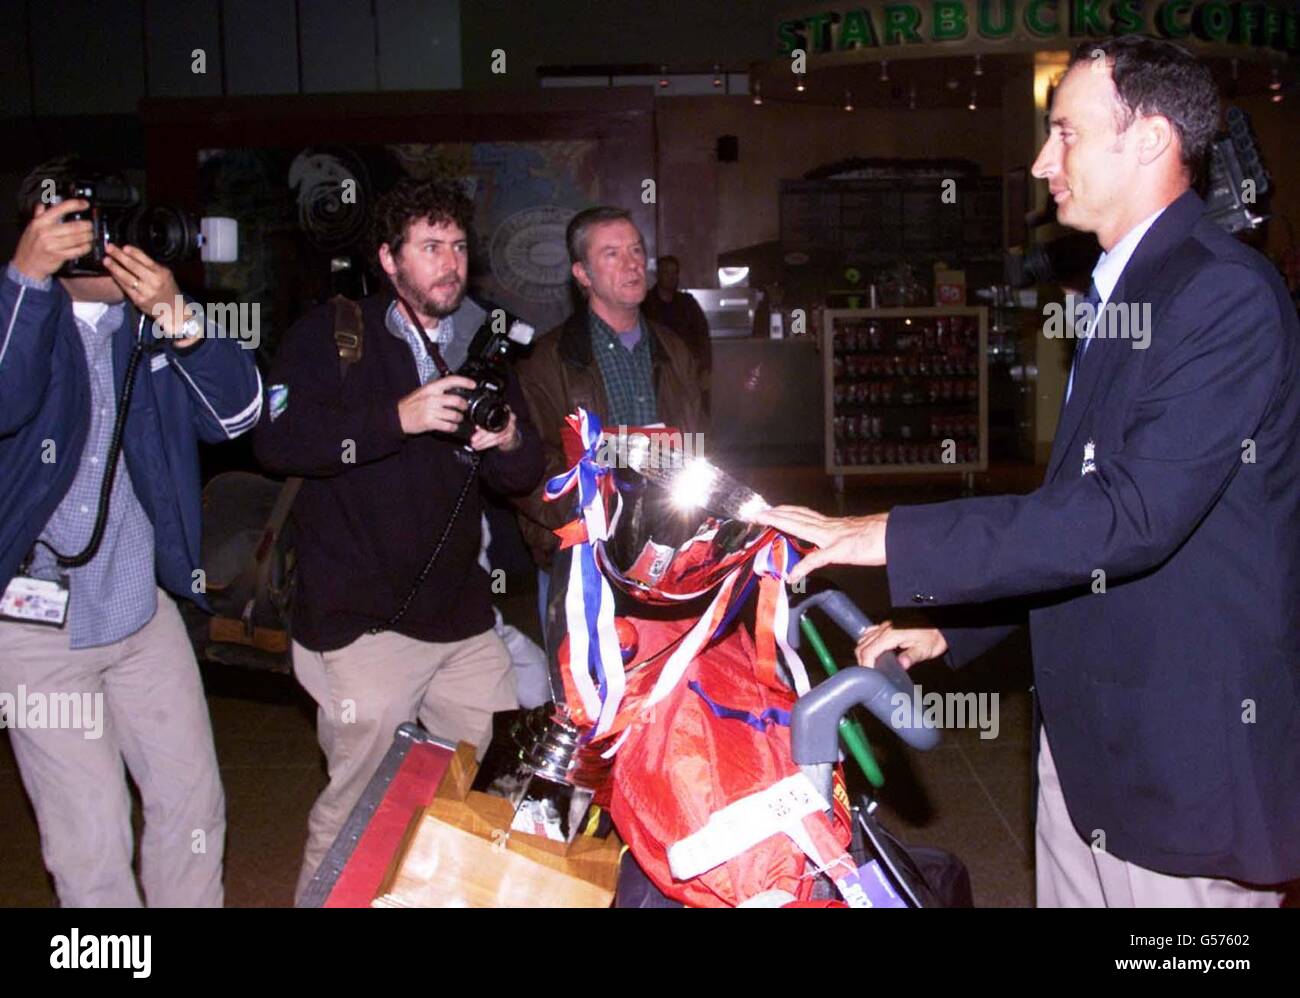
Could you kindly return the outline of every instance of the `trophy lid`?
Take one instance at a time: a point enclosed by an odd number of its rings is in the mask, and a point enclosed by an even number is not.
[[[769,507],[763,498],[707,459],[684,446],[682,433],[650,426],[606,434],[596,460],[613,473],[615,486],[606,502],[612,525],[609,539],[595,546],[602,573],[625,593],[645,603],[674,604],[704,596],[718,585],[732,570],[752,557],[776,531],[750,523],[755,514]]]

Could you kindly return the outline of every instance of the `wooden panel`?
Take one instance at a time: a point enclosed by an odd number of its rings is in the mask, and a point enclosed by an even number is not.
[[[78,115],[131,113],[145,91],[143,0],[124,0],[114,3],[95,4],[69,0],[33,0],[31,5],[30,38],[33,68],[34,113],[38,115]],[[79,39],[93,39],[92,45],[78,45]]]
[[[226,93],[232,95],[269,94],[299,93],[297,18],[294,0],[223,0]]]
[[[149,96],[172,97],[219,96],[223,93],[223,63],[219,0],[170,0],[165,4],[148,4],[145,8],[144,34],[148,74]],[[196,51],[202,51],[202,62],[196,58]]]

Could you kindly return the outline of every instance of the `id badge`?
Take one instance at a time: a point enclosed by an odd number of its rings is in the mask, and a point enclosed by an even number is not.
[[[69,587],[65,576],[54,582],[18,575],[13,578],[0,599],[0,619],[61,628],[66,624],[69,596]]]

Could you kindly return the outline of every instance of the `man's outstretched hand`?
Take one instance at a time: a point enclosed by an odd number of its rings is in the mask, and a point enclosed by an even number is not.
[[[795,583],[817,569],[830,565],[883,566],[886,562],[885,536],[888,517],[887,513],[841,518],[828,517],[803,507],[780,506],[763,511],[754,517],[754,521],[816,545],[817,549],[805,556],[790,573],[788,582]]]

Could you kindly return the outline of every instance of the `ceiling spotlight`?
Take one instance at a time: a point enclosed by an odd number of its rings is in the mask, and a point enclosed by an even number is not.
[[[1273,91],[1280,91],[1282,86],[1277,68],[1275,66],[1271,71],[1271,80],[1269,84],[1269,89]]]
[[[804,73],[796,73],[796,83],[795,88],[796,92],[803,93],[806,89],[804,81]]]
[[[713,74],[712,85],[719,88],[722,84],[721,71],[720,66],[715,64],[713,68]]]
[[[968,107],[969,110],[974,111],[977,109],[977,93],[975,88],[973,86],[970,96]]]
[[[880,76],[879,78],[881,82],[889,82],[888,67],[888,60],[883,60],[882,58],[880,65]]]
[[[976,78],[985,74],[981,64],[981,56],[977,53],[974,57],[974,67],[973,74]]]
[[[844,110],[847,112],[851,112],[854,110],[852,100],[851,91],[845,90],[845,97]]]
[[[668,68],[665,64],[660,66],[660,78],[657,85],[661,88],[666,88],[669,86],[668,73]]]
[[[1282,103],[1284,98],[1282,92],[1274,92],[1271,97],[1271,101],[1274,103]]]
[[[755,106],[759,106],[763,103],[761,95],[761,82],[755,79],[752,89],[752,102]]]

